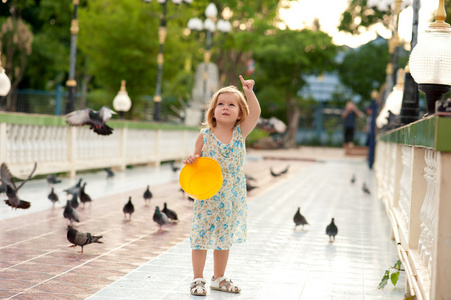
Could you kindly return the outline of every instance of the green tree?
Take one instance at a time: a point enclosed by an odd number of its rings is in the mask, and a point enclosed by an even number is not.
[[[295,141],[299,118],[299,109],[302,99],[297,92],[305,85],[305,81],[301,77],[305,74],[320,73],[324,71],[332,70],[335,64],[334,61],[338,48],[332,43],[331,38],[325,33],[318,31],[305,30],[299,31],[273,29],[272,31],[267,31],[257,42],[253,51],[256,62],[257,70],[257,84],[259,88],[258,95],[261,102],[268,102],[279,103],[275,106],[279,108],[285,104],[287,114],[288,130],[284,143],[287,147],[295,145]],[[268,89],[271,99],[266,98],[265,94]]]
[[[386,77],[386,68],[389,57],[387,49],[387,43],[384,39],[379,39],[355,49],[349,49],[344,55],[343,61],[338,65],[337,69],[340,80],[344,85],[352,90],[356,95],[360,95],[363,101],[371,99],[371,93],[373,89],[379,90],[385,81]]]

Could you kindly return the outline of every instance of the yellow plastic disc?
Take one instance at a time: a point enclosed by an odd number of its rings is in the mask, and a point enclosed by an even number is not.
[[[222,171],[218,162],[211,158],[205,157],[201,157],[196,160],[196,162],[190,165],[186,164],[182,169],[179,176],[179,181],[182,188],[188,195],[195,199],[202,200],[213,197],[220,189],[223,181]]]

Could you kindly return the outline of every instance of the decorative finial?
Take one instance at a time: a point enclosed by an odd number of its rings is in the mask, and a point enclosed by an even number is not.
[[[126,92],[126,80],[122,80],[121,83],[120,93],[121,92]]]
[[[450,24],[449,24],[445,22],[446,18],[446,14],[444,0],[439,0],[439,4],[435,16],[436,21],[428,25],[430,26],[427,26],[431,29],[445,29],[450,28]]]

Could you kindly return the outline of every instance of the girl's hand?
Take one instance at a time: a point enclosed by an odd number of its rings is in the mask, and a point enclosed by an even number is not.
[[[189,156],[184,160],[183,161],[184,164],[190,164],[190,165],[194,163],[197,159],[198,158],[201,156],[197,154],[195,155],[191,155]]]
[[[247,80],[244,80],[242,76],[240,74],[239,77],[241,81],[243,88],[244,91],[252,91],[253,89],[253,87],[255,83],[255,81],[251,79]]]

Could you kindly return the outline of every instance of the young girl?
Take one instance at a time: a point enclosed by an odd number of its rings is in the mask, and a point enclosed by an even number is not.
[[[193,210],[193,223],[190,237],[192,252],[192,261],[194,277],[190,287],[191,295],[206,295],[206,280],[202,277],[208,249],[214,249],[214,274],[211,280],[211,289],[233,293],[239,293],[241,289],[224,275],[228,260],[229,250],[234,243],[242,243],[246,241],[247,228],[246,223],[247,212],[245,175],[243,169],[245,154],[245,139],[255,126],[261,112],[259,103],[253,91],[254,80],[245,80],[239,75],[246,98],[236,87],[232,86],[225,87],[217,91],[213,96],[206,114],[206,121],[196,141],[194,154],[187,157],[182,163],[192,164],[201,156],[214,158],[221,166],[223,177],[223,184],[219,192],[211,198],[206,200],[195,200]]]

